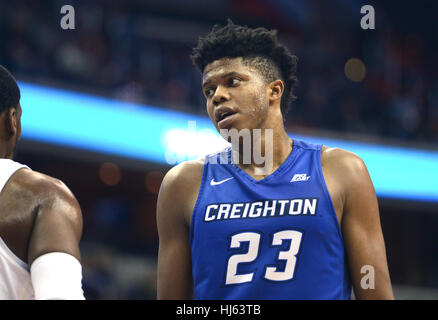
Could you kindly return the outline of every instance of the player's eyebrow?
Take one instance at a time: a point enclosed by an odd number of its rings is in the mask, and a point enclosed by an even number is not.
[[[240,74],[234,71],[230,72],[229,72],[220,76],[220,79],[223,79],[227,77],[236,75],[240,75]],[[204,82],[202,86],[204,87],[211,83],[212,81],[210,80],[208,80]]]

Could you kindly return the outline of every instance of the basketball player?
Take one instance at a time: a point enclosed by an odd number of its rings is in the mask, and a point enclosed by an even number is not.
[[[184,162],[171,169],[166,175],[159,194],[157,212],[159,243],[157,295],[159,299],[350,299],[352,285],[357,299],[394,299],[387,263],[376,195],[364,162],[356,155],[347,151],[290,139],[283,126],[289,102],[294,98],[292,90],[297,80],[295,76],[296,58],[277,40],[276,32],[260,28],[252,29],[236,25],[229,21],[225,28],[214,27],[210,34],[200,40],[192,55],[192,60],[202,73],[203,90],[210,119],[218,130],[234,129],[238,131],[262,129],[261,146],[272,149],[272,159],[262,165],[270,171],[263,172],[260,164],[253,161],[249,163],[235,162],[232,157],[235,146],[201,160]],[[273,141],[267,141],[267,133],[270,129]],[[225,153],[230,161],[220,161]],[[244,148],[238,148],[242,160]]]
[[[82,279],[82,268],[80,262],[79,242],[82,234],[82,214],[77,201],[72,193],[61,181],[40,173],[33,171],[26,166],[12,160],[21,134],[21,121],[22,109],[20,103],[20,90],[14,78],[4,67],[0,66],[0,300],[31,300],[66,299],[83,300]]]

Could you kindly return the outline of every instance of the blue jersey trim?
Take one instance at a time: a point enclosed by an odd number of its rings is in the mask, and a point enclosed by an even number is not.
[[[326,184],[326,182],[322,171],[321,154],[322,145],[320,145],[318,149],[317,155],[318,165],[318,169],[317,171],[320,176],[319,182],[320,180],[322,187],[322,188],[327,199],[330,205],[330,210],[331,214],[335,221],[336,228],[339,236],[342,243],[344,243],[344,241],[339,223],[334,205]]]
[[[194,230],[194,222],[196,217],[196,213],[200,202],[201,202],[203,192],[205,188],[206,175],[208,170],[207,169],[208,162],[206,157],[204,161],[203,170],[201,181],[200,189],[198,193],[197,199],[191,215],[190,232],[190,246],[191,248],[193,244]]]
[[[345,260],[347,257],[345,253],[345,244],[342,233],[341,229],[334,205],[328,189],[322,169],[322,158],[321,160],[322,145],[319,145],[318,152],[317,151],[318,169],[317,171],[320,176],[319,180],[322,186],[322,188],[327,199],[330,207],[330,213],[334,220],[339,238],[343,246],[344,250],[344,262],[343,266],[344,271],[343,273],[344,275],[341,280],[342,281],[343,295],[342,299],[350,299],[351,292],[351,288],[348,288],[345,277],[349,274],[349,270],[346,270],[346,262]]]

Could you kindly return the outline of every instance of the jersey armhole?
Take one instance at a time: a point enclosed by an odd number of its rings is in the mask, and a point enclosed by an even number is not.
[[[1,237],[0,238],[0,248],[3,248],[7,256],[5,257],[8,258],[17,264],[22,268],[28,272],[30,272],[30,268],[27,263],[22,260],[9,248]]]
[[[318,173],[320,176],[321,185],[327,200],[328,200],[330,208],[331,215],[334,220],[338,234],[338,235],[343,244],[344,242],[343,236],[342,234],[341,227],[339,223],[332,199],[328,190],[328,189],[322,169],[322,158],[321,160],[322,145],[318,147],[317,151],[317,155]]]
[[[189,235],[190,239],[190,247],[192,247],[193,240],[194,236],[194,231],[196,215],[197,209],[201,200],[202,196],[205,186],[205,179],[207,172],[207,168],[208,162],[207,159],[203,165],[203,170],[200,187],[195,205],[193,209],[191,218],[190,227],[190,231]]]
[[[349,274],[349,270],[347,264],[347,260],[345,254],[346,253],[344,241],[341,229],[336,213],[333,202],[328,189],[322,169],[321,155],[322,151],[322,145],[320,145],[317,151],[318,174],[320,175],[320,179],[323,191],[329,203],[331,215],[334,220],[339,238],[341,242],[344,249],[344,262],[343,266],[344,270],[344,275],[341,280],[342,282],[342,299],[346,299],[351,300],[351,282]]]

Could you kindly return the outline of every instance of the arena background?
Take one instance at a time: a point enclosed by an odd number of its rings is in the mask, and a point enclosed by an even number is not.
[[[350,146],[363,157],[376,184],[390,272],[396,299],[438,299],[438,293],[438,144],[438,73],[437,54],[438,26],[435,15],[437,7],[434,1],[289,0],[208,0],[42,1],[0,0],[0,62],[15,75],[22,89],[23,133],[16,160],[64,181],[80,201],[84,219],[84,231],[81,246],[84,270],[84,288],[87,299],[155,299],[156,282],[157,233],[155,219],[156,200],[161,180],[172,164],[164,155],[171,148],[202,153],[215,140],[209,133],[194,135],[187,121],[196,121],[197,129],[208,128],[199,72],[192,66],[189,56],[199,36],[207,33],[214,24],[225,24],[228,17],[236,23],[278,29],[280,38],[299,59],[297,96],[286,121],[290,135],[312,137],[317,141],[330,141],[332,146]],[[360,8],[371,4],[375,10],[375,30],[362,30]],[[61,26],[61,7],[71,4],[75,11],[75,30],[64,30]],[[207,140],[190,141],[196,136]]]

